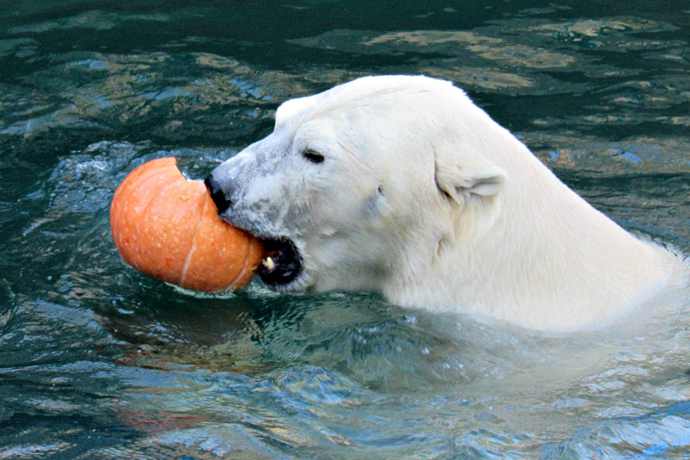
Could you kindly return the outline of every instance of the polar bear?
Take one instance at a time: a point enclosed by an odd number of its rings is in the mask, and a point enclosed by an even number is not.
[[[452,83],[422,76],[377,76],[357,79],[312,96],[289,100],[277,108],[274,131],[217,167],[205,181],[224,219],[263,239],[270,254],[259,271],[264,282],[277,290],[318,292],[332,290],[377,291],[394,304],[438,311],[454,311],[503,320],[526,328],[564,332],[603,324],[663,289],[680,269],[681,259],[660,246],[635,238],[568,188],[508,131],[497,124]]]

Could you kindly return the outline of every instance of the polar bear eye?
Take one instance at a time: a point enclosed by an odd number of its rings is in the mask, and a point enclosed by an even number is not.
[[[325,159],[323,155],[315,151],[310,149],[307,149],[302,152],[303,157],[309,161],[313,163],[322,163]]]

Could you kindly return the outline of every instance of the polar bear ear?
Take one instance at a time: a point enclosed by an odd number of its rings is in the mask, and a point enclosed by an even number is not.
[[[296,116],[297,114],[302,113],[316,106],[317,100],[312,96],[308,96],[306,97],[296,98],[288,100],[281,104],[278,108],[275,115],[275,127],[285,124],[290,119]]]
[[[503,170],[483,159],[470,159],[446,155],[437,155],[435,159],[435,180],[440,191],[458,204],[462,204],[466,200],[472,197],[489,197],[497,195],[502,189],[506,176]]]

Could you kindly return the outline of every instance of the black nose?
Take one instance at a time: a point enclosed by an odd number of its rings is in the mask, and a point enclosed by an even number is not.
[[[225,193],[216,179],[211,175],[207,176],[204,182],[218,210],[219,214],[227,210],[232,204],[230,200],[226,197]]]

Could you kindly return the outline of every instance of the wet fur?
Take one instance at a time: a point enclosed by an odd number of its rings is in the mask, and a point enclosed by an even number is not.
[[[304,257],[305,273],[284,290],[367,290],[380,292],[396,304],[438,311],[457,311],[503,320],[525,327],[556,332],[603,325],[670,284],[684,282],[687,268],[676,255],[655,244],[635,238],[568,188],[519,141],[478,107],[460,89],[447,82],[419,76],[364,77],[310,97],[290,100],[277,109],[275,131],[230,159],[214,171],[236,203],[223,217],[257,235],[291,237]],[[324,155],[325,162],[313,165],[302,156],[304,149],[312,149]]]

